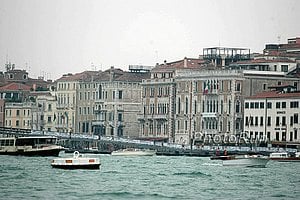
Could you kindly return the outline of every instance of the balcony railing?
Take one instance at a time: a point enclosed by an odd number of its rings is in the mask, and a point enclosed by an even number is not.
[[[209,112],[204,112],[203,114],[202,112],[202,117],[205,118],[216,118],[218,116],[217,113]]]

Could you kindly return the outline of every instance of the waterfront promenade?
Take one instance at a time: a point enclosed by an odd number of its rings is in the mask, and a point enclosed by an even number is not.
[[[65,147],[67,152],[72,152],[76,150],[82,153],[92,153],[109,154],[115,150],[127,148],[152,149],[157,151],[157,155],[174,156],[189,156],[208,157],[216,154],[218,150],[221,156],[226,149],[226,154],[259,154],[268,155],[273,152],[284,151],[292,152],[296,152],[298,149],[288,148],[260,147],[251,146],[244,144],[240,146],[237,145],[231,146],[227,144],[193,145],[187,146],[183,146],[180,144],[152,141],[141,140],[125,138],[107,137],[101,137],[97,135],[72,134],[66,133],[53,132],[33,131],[32,132],[20,130],[19,131],[13,130],[12,131],[6,130],[6,132],[2,131],[0,132],[0,136],[17,135],[27,136],[42,135],[54,136],[58,138],[59,144]]]

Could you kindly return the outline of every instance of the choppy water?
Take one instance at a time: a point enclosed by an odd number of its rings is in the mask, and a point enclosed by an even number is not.
[[[134,199],[245,199],[300,199],[300,163],[282,163],[271,161],[268,163],[266,168],[257,168],[223,167],[219,161],[212,161],[208,158],[190,157],[167,157],[163,156],[143,157],[122,157],[106,155],[92,155],[95,156],[100,156],[102,165],[100,170],[71,170],[53,169],[50,165],[51,157],[30,157],[0,156],[0,199]]]

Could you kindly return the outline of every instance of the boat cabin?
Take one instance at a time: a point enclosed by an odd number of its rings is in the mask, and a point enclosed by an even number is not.
[[[11,146],[15,146],[15,138],[9,137],[5,138],[0,138],[0,147]]]
[[[20,137],[16,139],[16,146],[30,146],[34,147],[43,145],[44,146],[56,144],[57,138],[55,137],[46,137],[48,136],[43,137],[39,136],[40,137],[36,137],[32,136],[34,137]]]
[[[280,152],[278,153],[272,153],[270,154],[270,158],[288,158],[289,156],[287,152]]]

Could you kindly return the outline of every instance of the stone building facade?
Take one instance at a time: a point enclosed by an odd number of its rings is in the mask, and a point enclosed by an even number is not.
[[[244,98],[268,90],[268,87],[287,84],[292,85],[299,89],[300,81],[296,76],[292,76],[290,71],[284,71],[280,72],[272,71],[248,70],[236,70],[215,68],[201,59],[190,59],[186,58],[182,60],[170,63],[165,63],[154,68],[151,72],[151,78],[142,82],[142,99],[143,105],[139,116],[140,128],[140,137],[143,138],[162,140],[183,144],[190,144],[190,142],[199,139],[199,135],[205,134],[212,137],[215,135],[225,136],[227,134],[240,135],[244,129],[244,121],[243,117],[244,109]],[[296,70],[293,66],[290,70]]]
[[[93,123],[93,127],[94,133],[100,135],[104,136],[123,137],[129,137],[134,138],[139,136],[139,127],[138,123],[137,116],[140,111],[141,103],[141,83],[143,79],[149,79],[149,72],[141,72],[137,71],[133,72],[125,72],[121,70],[117,69],[111,68],[100,75],[97,81],[98,85],[98,90],[99,94],[97,99],[95,102],[95,113],[96,117]]]
[[[300,91],[296,91],[296,87],[292,86],[279,86],[275,87],[271,87],[269,91],[264,92],[245,98],[244,122],[245,126],[244,130],[246,135],[253,140],[258,142],[265,141],[269,143],[278,144],[288,143],[291,144],[300,143],[300,123],[299,119],[300,111]]]

